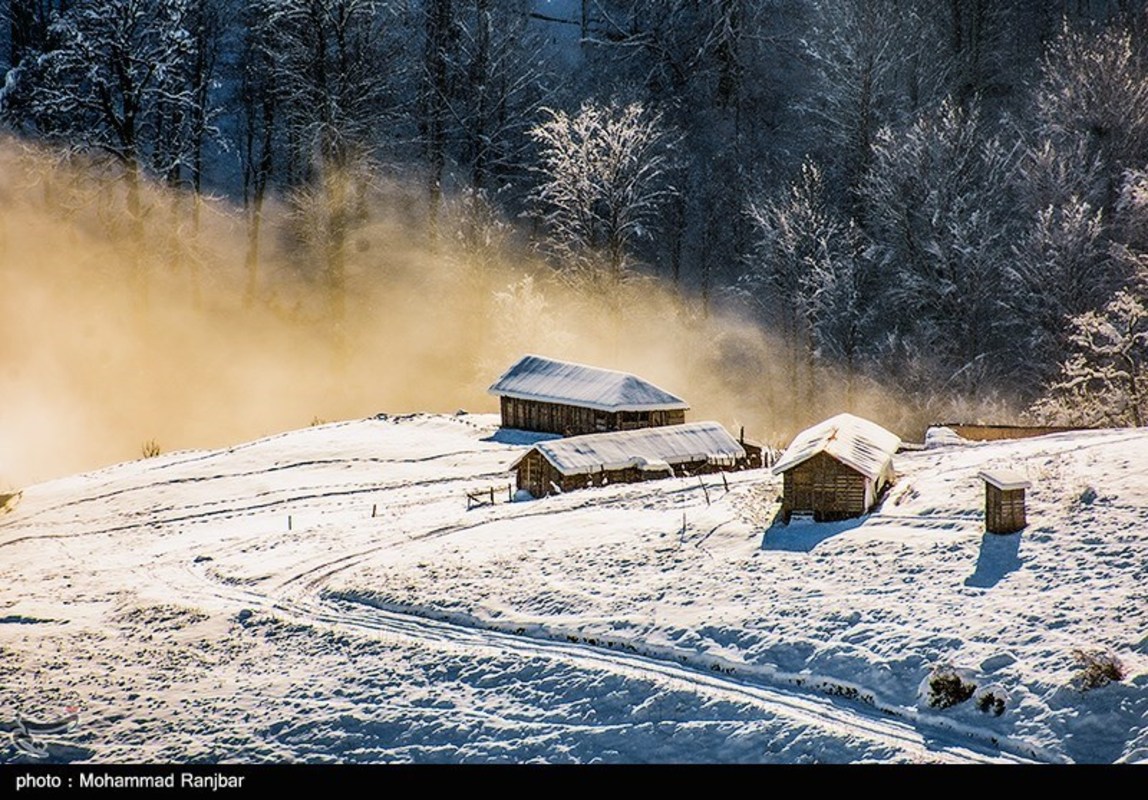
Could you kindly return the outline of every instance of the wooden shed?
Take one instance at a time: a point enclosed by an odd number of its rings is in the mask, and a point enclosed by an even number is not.
[[[527,354],[507,370],[488,390],[500,398],[502,427],[568,436],[601,432],[620,431],[683,424],[688,405],[684,400],[649,382],[631,374]]]
[[[744,447],[717,422],[699,422],[656,428],[583,435],[538,443],[511,465],[517,476],[517,487],[538,498],[557,492],[615,483],[629,483],[676,476],[692,475],[749,468],[751,464]]]
[[[773,467],[773,473],[783,475],[782,519],[787,523],[794,514],[809,514],[817,521],[838,520],[863,515],[873,506],[893,477],[893,456],[900,443],[900,438],[877,424],[850,414],[840,414],[798,434]]]
[[[977,476],[985,481],[985,520],[986,530],[991,533],[1006,534],[1017,532],[1026,526],[1025,490],[1031,487],[1031,482],[1019,473],[1009,470],[980,471]]]

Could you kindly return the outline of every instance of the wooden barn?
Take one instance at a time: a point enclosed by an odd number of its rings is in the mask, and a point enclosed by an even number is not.
[[[838,520],[862,515],[870,509],[893,477],[893,456],[900,443],[900,438],[873,422],[848,414],[840,414],[798,434],[773,467],[773,473],[783,475],[782,519],[787,523],[794,514],[811,515],[815,521]]]
[[[565,436],[614,431],[623,431],[682,424],[689,405],[680,398],[632,374],[550,359],[535,355],[526,355],[513,365],[490,387],[489,392],[501,398],[501,426],[521,430],[560,434]]]
[[[717,422],[699,422],[657,428],[583,435],[538,443],[511,465],[517,476],[517,487],[538,498],[556,492],[614,483],[629,483],[671,477],[743,469],[761,465],[761,450],[752,446],[750,453]]]

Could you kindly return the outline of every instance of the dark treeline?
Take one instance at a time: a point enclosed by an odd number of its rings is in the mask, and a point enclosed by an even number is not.
[[[144,177],[237,200],[247,215],[245,303],[261,301],[261,250],[268,235],[292,235],[298,256],[330,290],[332,316],[344,314],[347,251],[387,185],[388,212],[418,220],[430,247],[445,237],[479,250],[507,230],[549,259],[559,277],[613,302],[619,285],[638,274],[662,275],[705,314],[717,303],[750,313],[776,335],[794,418],[832,402],[847,405],[867,381],[896,386],[923,409],[1030,413],[1059,421],[1140,424],[1148,410],[1148,324],[1143,263],[1148,246],[1148,17],[1140,0],[631,0],[392,0],[10,0],[0,44],[7,74],[2,97],[3,120],[15,133],[104,160],[125,183],[127,224],[143,226],[138,184]],[[294,224],[288,233],[264,229],[267,202],[284,197]]]

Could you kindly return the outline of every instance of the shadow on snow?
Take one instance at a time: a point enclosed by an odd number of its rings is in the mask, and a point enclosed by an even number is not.
[[[761,549],[766,550],[797,552],[810,552],[821,543],[833,537],[858,527],[865,521],[865,516],[833,522],[816,522],[797,519],[792,519],[789,524],[781,523],[779,515],[763,534]]]
[[[983,536],[976,566],[973,574],[965,580],[965,585],[978,588],[991,588],[1009,573],[1019,569],[1021,562],[1018,555],[1021,536],[1020,532],[1006,535],[985,532]]]
[[[562,438],[559,434],[543,433],[505,428],[500,428],[493,434],[480,441],[511,445],[533,445],[539,442]]]

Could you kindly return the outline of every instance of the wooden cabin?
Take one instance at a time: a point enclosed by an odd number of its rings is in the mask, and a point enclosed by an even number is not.
[[[686,476],[750,468],[752,464],[747,450],[717,422],[699,422],[656,428],[583,435],[538,443],[510,466],[516,473],[517,487],[538,498],[554,493],[615,483],[630,483],[676,476]],[[759,466],[762,452],[758,448],[756,456]]]
[[[794,514],[811,515],[815,521],[830,521],[860,516],[871,509],[893,477],[893,456],[900,444],[900,438],[873,422],[848,414],[840,414],[799,433],[773,466],[772,472],[783,476],[782,519],[787,523]]]
[[[1023,529],[1026,525],[1025,490],[1031,487],[1031,482],[1018,473],[1010,470],[979,471],[978,477],[985,481],[985,525],[988,532],[1000,534],[1010,534]]]
[[[680,398],[632,374],[555,360],[535,355],[526,355],[507,370],[488,390],[500,398],[502,427],[569,436],[601,432],[622,431],[683,424],[688,404]]]

